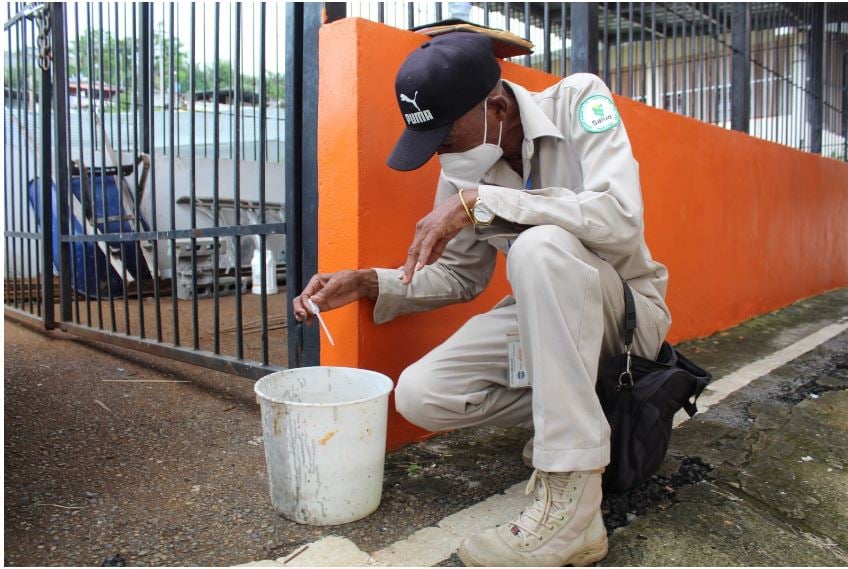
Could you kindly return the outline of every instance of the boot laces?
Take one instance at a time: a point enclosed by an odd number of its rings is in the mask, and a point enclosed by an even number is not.
[[[527,509],[521,512],[517,520],[511,523],[511,533],[522,536],[526,547],[529,537],[535,537],[539,540],[544,539],[540,532],[543,527],[554,529],[550,523],[550,518],[554,517],[561,521],[565,519],[565,510],[573,501],[577,487],[571,480],[572,475],[568,476],[555,476],[550,473],[536,469],[533,473],[525,490],[526,494],[534,496],[534,500]]]

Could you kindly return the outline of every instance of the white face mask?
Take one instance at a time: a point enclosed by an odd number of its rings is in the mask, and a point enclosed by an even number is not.
[[[457,182],[476,184],[480,182],[483,176],[503,155],[503,151],[500,146],[502,133],[502,121],[500,122],[498,144],[487,143],[487,98],[484,102],[484,130],[483,143],[466,151],[457,153],[444,153],[438,156],[445,176]]]

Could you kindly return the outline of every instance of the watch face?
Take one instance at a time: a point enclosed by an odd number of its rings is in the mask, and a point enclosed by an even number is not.
[[[493,212],[492,212],[482,204],[478,202],[473,209],[473,213],[476,220],[482,223],[488,223],[492,221],[495,217]]]

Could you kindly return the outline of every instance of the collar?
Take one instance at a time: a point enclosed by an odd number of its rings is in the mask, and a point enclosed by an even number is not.
[[[517,102],[519,108],[521,121],[525,139],[531,141],[543,136],[549,136],[561,139],[565,139],[561,132],[541,109],[530,92],[522,86],[507,80],[502,80],[511,88]]]

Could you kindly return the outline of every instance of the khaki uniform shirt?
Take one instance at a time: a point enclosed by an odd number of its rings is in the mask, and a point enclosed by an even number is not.
[[[574,235],[588,248],[609,262],[633,289],[661,308],[670,323],[670,314],[665,302],[668,275],[665,267],[652,259],[644,238],[643,209],[639,172],[624,125],[620,123],[609,89],[596,75],[575,73],[540,93],[532,93],[517,84],[505,81],[511,88],[518,104],[524,136],[522,151],[524,180],[501,158],[484,176],[479,188],[479,199],[498,217],[490,227],[466,227],[449,243],[440,260],[415,273],[409,286],[399,282],[400,269],[378,269],[379,294],[374,311],[374,319],[379,325],[403,314],[433,309],[449,304],[471,300],[484,290],[492,275],[498,250],[506,254],[512,241],[527,226],[551,224],[562,227]],[[456,193],[456,187],[441,172],[435,198],[436,205]]]

